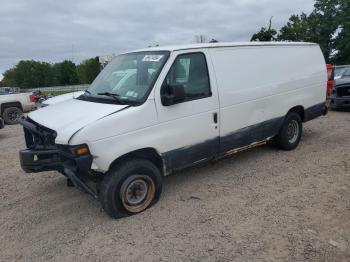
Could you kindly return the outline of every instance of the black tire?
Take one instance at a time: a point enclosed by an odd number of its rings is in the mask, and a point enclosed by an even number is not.
[[[101,204],[106,213],[113,218],[119,218],[136,214],[142,212],[157,202],[160,196],[162,189],[162,176],[158,168],[150,161],[142,159],[129,159],[124,162],[111,168],[102,181],[99,186],[99,196]],[[141,195],[144,199],[140,197],[140,203],[130,203],[132,198],[136,199],[135,196],[130,196],[130,192],[133,194]]]
[[[298,145],[300,141],[302,133],[302,122],[301,118],[299,114],[295,112],[292,112],[288,113],[284,120],[283,124],[278,134],[274,139],[274,144],[279,148],[285,150],[291,150],[295,149]]]
[[[23,114],[22,110],[20,108],[16,107],[7,107],[9,108],[5,108],[5,109],[3,112],[3,117],[5,124],[9,125],[13,125],[18,123],[18,118],[22,116]]]

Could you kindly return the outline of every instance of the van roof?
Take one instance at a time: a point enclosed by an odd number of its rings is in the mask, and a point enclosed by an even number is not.
[[[144,51],[173,51],[180,50],[193,49],[210,48],[229,47],[250,46],[305,46],[318,45],[314,43],[302,42],[221,42],[217,43],[209,43],[191,44],[181,45],[165,46],[161,46],[145,48],[133,51],[135,52]]]

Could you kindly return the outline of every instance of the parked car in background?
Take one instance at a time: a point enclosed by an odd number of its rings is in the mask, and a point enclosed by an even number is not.
[[[9,94],[9,92],[5,90],[0,90],[0,95],[5,95]]]
[[[327,64],[327,73],[328,77],[327,88],[327,96],[330,96],[334,85],[334,66],[331,64]]]
[[[35,103],[30,100],[30,97],[31,93],[17,93],[15,94],[6,94],[0,95],[0,112],[3,119],[5,123],[9,125],[16,124],[18,119],[24,112],[28,112],[34,109],[35,107]]]
[[[333,88],[330,103],[330,107],[333,109],[349,108],[350,106],[350,77],[346,78],[345,77],[343,78],[337,79]]]
[[[324,59],[319,45],[308,43],[249,42],[245,43],[221,43],[149,48],[119,55],[105,67],[84,94],[74,99],[68,99],[32,112],[20,120],[24,130],[27,149],[20,151],[20,161],[23,170],[28,173],[55,170],[67,177],[69,181],[101,201],[102,207],[112,217],[117,218],[142,212],[158,200],[162,190],[162,177],[184,168],[239,152],[272,141],[280,149],[291,150],[297,147],[302,137],[302,124],[327,113],[326,98],[327,73]]]
[[[335,66],[334,71],[334,79],[336,80],[344,78],[350,78],[350,65],[347,65],[343,66]]]

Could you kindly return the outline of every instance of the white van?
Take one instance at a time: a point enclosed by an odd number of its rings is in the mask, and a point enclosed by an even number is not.
[[[130,215],[143,211],[157,201],[161,193],[163,177],[183,168],[214,159],[254,146],[263,144],[271,140],[281,149],[292,150],[298,145],[302,132],[302,123],[327,113],[325,102],[326,98],[327,74],[325,61],[318,45],[309,43],[217,43],[149,48],[119,55],[102,71],[84,94],[76,98],[49,106],[31,113],[20,121],[24,127],[27,149],[20,152],[21,166],[27,172],[37,172],[49,170],[57,170],[68,178],[70,182],[100,200],[105,211],[114,218]],[[96,188],[91,182],[96,182]]]

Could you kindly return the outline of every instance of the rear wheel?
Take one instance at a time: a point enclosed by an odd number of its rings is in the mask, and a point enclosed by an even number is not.
[[[282,127],[280,131],[274,140],[276,146],[284,150],[291,150],[295,149],[298,145],[300,141],[302,133],[302,122],[301,118],[298,113],[293,112],[289,112],[291,113],[288,113],[285,119]]]
[[[5,109],[3,113],[3,117],[5,124],[11,125],[16,124],[18,123],[18,119],[23,115],[23,113],[21,109],[17,107],[9,107]]]
[[[101,183],[99,187],[99,196],[103,208],[112,218],[118,218],[140,213],[148,208],[158,200],[161,193],[162,185],[162,177],[160,172],[156,166],[148,160],[138,159],[130,159],[125,162],[111,169]]]

